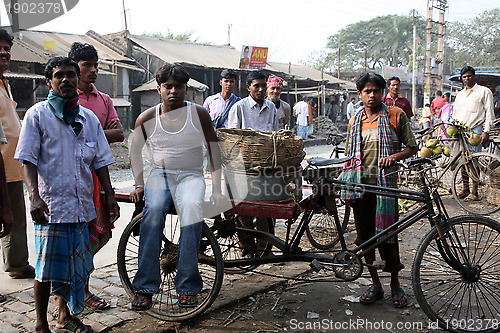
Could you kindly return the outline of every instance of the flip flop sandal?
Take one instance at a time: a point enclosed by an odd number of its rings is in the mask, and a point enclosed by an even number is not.
[[[178,301],[178,303],[179,307],[184,308],[192,308],[197,306],[198,302],[198,296],[196,295],[180,295]]]
[[[133,310],[141,311],[145,311],[150,309],[152,306],[152,294],[146,294],[136,293],[132,302],[131,306]]]
[[[67,321],[63,328],[56,328],[55,327],[54,332],[59,333],[71,333],[79,331],[81,333],[92,333],[94,332],[90,325],[84,325],[77,317],[73,317]]]
[[[13,279],[30,279],[35,278],[35,268],[32,266],[28,266],[21,274],[11,273],[9,273],[9,277]]]
[[[101,298],[94,294],[92,294],[85,298],[84,303],[87,307],[93,310],[105,310],[110,308],[110,304],[109,304],[102,298]]]
[[[397,308],[402,308],[407,306],[409,301],[408,297],[404,290],[401,287],[397,286],[391,286],[391,291],[393,306]],[[401,301],[404,297],[404,302],[401,303]]]
[[[0,303],[2,303],[6,301],[7,299],[7,297],[3,295],[0,294]]]
[[[360,296],[360,302],[364,304],[371,304],[375,302],[375,301],[383,298],[384,292],[381,288],[375,285],[372,285],[371,287]]]

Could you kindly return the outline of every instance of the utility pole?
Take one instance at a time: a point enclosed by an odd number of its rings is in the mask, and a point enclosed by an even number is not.
[[[228,24],[228,46],[232,45],[230,43],[230,31],[232,24]]]
[[[122,0],[123,8],[124,19],[125,27],[125,31],[128,31],[128,27],[126,13],[125,4],[125,0]]]
[[[412,74],[412,110],[416,110],[416,88],[417,68],[417,56],[416,51],[417,47],[416,26],[416,14],[417,14],[415,9],[414,8],[411,12],[413,19],[413,51],[412,62],[413,67]]]
[[[430,103],[431,85],[431,60],[432,56],[431,54],[432,32],[432,22],[433,8],[432,6],[433,0],[428,0],[427,16],[426,33],[426,43],[425,56],[424,79],[424,105]]]
[[[339,31],[338,46],[338,65],[337,74],[337,78],[340,79],[340,70],[341,54],[340,42],[341,36],[341,31]]]
[[[445,11],[447,7],[446,1],[438,1],[439,16],[438,37],[437,52],[438,72],[438,76],[436,81],[436,85],[442,90],[442,85],[444,62],[444,44],[445,22]]]
[[[424,75],[425,79],[424,88],[424,103],[430,103],[431,90],[434,90],[438,85],[441,89],[443,71],[444,53],[444,13],[448,7],[447,0],[428,0],[426,35],[426,45],[425,62]],[[432,23],[439,23],[438,32],[438,41],[436,58],[438,65],[438,74],[432,74],[432,53],[431,49],[433,32],[432,31]],[[439,10],[439,22],[435,22],[432,18],[434,9]]]

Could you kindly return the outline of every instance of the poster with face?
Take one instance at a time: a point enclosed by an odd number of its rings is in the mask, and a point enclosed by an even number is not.
[[[239,68],[246,69],[257,69],[264,68],[267,62],[268,47],[257,47],[253,46],[243,45],[241,54],[240,59]]]

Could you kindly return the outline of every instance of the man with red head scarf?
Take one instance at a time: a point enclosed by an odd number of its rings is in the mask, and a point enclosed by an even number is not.
[[[284,80],[280,77],[272,75],[267,79],[267,99],[271,101],[275,104],[277,111],[278,120],[280,129],[289,128],[290,124],[291,109],[290,105],[286,102],[280,99],[280,93],[281,95]]]

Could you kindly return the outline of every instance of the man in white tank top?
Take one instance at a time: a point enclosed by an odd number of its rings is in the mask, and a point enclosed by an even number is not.
[[[133,281],[135,293],[132,308],[136,310],[147,310],[152,306],[152,294],[158,293],[161,280],[159,258],[166,215],[174,205],[180,218],[181,229],[178,250],[178,264],[175,285],[179,296],[178,303],[180,307],[196,307],[198,303],[197,295],[202,290],[203,284],[198,267],[198,250],[201,236],[203,216],[202,205],[205,195],[205,183],[202,171],[203,163],[203,152],[202,145],[205,144],[209,153],[213,181],[211,201],[216,205],[222,205],[224,198],[221,193],[220,157],[218,150],[217,140],[209,113],[204,107],[184,101],[189,78],[189,74],[182,66],[167,64],[160,68],[156,74],[158,90],[162,100],[160,104],[145,111],[137,118],[131,150],[131,159],[135,182],[135,191],[131,193],[131,200],[137,202],[144,197],[145,203],[141,225],[138,258],[138,270]],[[143,170],[142,149],[147,139],[152,150],[153,168],[146,183],[144,183]]]

